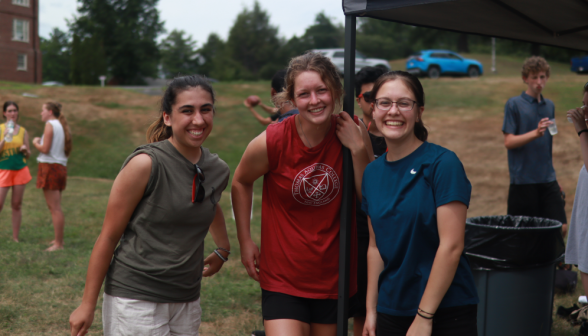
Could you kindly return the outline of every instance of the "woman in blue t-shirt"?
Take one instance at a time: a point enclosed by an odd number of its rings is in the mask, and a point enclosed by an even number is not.
[[[362,193],[363,197],[362,208],[368,216],[369,230],[367,311],[364,335],[398,335],[477,335],[476,319],[478,298],[472,274],[463,251],[467,208],[470,200],[471,188],[462,164],[454,153],[440,146],[426,142],[428,134],[422,120],[424,108],[424,92],[420,81],[414,76],[402,71],[394,71],[381,76],[374,84],[372,95],[375,99],[373,116],[376,125],[383,135],[389,151],[367,166],[363,176]]]

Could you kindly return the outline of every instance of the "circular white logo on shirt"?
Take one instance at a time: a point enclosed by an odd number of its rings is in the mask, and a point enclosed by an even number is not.
[[[339,178],[334,169],[327,165],[320,163],[316,163],[300,171],[294,179],[292,192],[295,199],[304,205],[319,206],[329,203],[337,196],[340,188],[340,183]]]

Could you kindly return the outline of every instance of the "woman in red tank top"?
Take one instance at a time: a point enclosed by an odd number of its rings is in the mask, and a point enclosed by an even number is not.
[[[277,107],[289,100],[301,113],[269,128],[250,142],[235,173],[232,184],[232,197],[243,264],[252,278],[259,282],[262,289],[262,306],[266,335],[336,335],[340,212],[342,193],[342,145],[350,149],[353,159],[356,192],[360,194],[362,173],[370,160],[371,144],[365,127],[357,126],[347,113],[333,114],[340,111],[343,89],[337,70],[328,58],[316,53],[309,53],[292,59],[288,68],[285,91],[273,97]],[[263,175],[261,251],[251,238],[250,223],[253,183]],[[350,295],[356,292],[355,275],[356,260],[352,259]]]

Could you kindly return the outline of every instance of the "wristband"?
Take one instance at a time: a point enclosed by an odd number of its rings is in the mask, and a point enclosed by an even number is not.
[[[213,251],[223,262],[227,262],[228,260],[229,259],[224,257],[217,251],[219,250],[215,250]]]
[[[588,132],[588,129],[583,129],[585,130],[582,130],[577,133],[579,137],[582,133],[587,132]]]

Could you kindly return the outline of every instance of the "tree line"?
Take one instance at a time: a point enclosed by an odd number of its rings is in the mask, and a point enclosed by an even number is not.
[[[99,75],[107,75],[110,84],[121,85],[143,84],[147,77],[159,77],[172,78],[177,75],[198,73],[219,80],[248,80],[269,79],[278,70],[285,67],[291,58],[312,49],[339,48],[344,47],[344,26],[335,22],[323,12],[317,13],[313,24],[307,27],[304,34],[287,39],[279,36],[279,28],[270,24],[270,16],[256,1],[251,8],[244,8],[237,16],[226,41],[213,32],[202,44],[193,40],[190,35],[180,30],[173,30],[159,42],[157,41],[165,32],[156,7],[158,0],[79,0],[78,15],[68,22],[68,31],[64,32],[55,27],[48,39],[41,38],[41,50],[43,54],[43,78],[70,84],[97,85]],[[422,49],[449,49],[467,53],[489,53],[491,46],[490,38],[413,26],[367,18],[358,18],[357,37],[357,49],[369,57],[376,57],[390,60],[404,58]],[[519,56],[542,55],[549,60],[568,62],[571,57],[577,55],[577,51],[508,40],[497,39],[496,46],[497,54]]]

